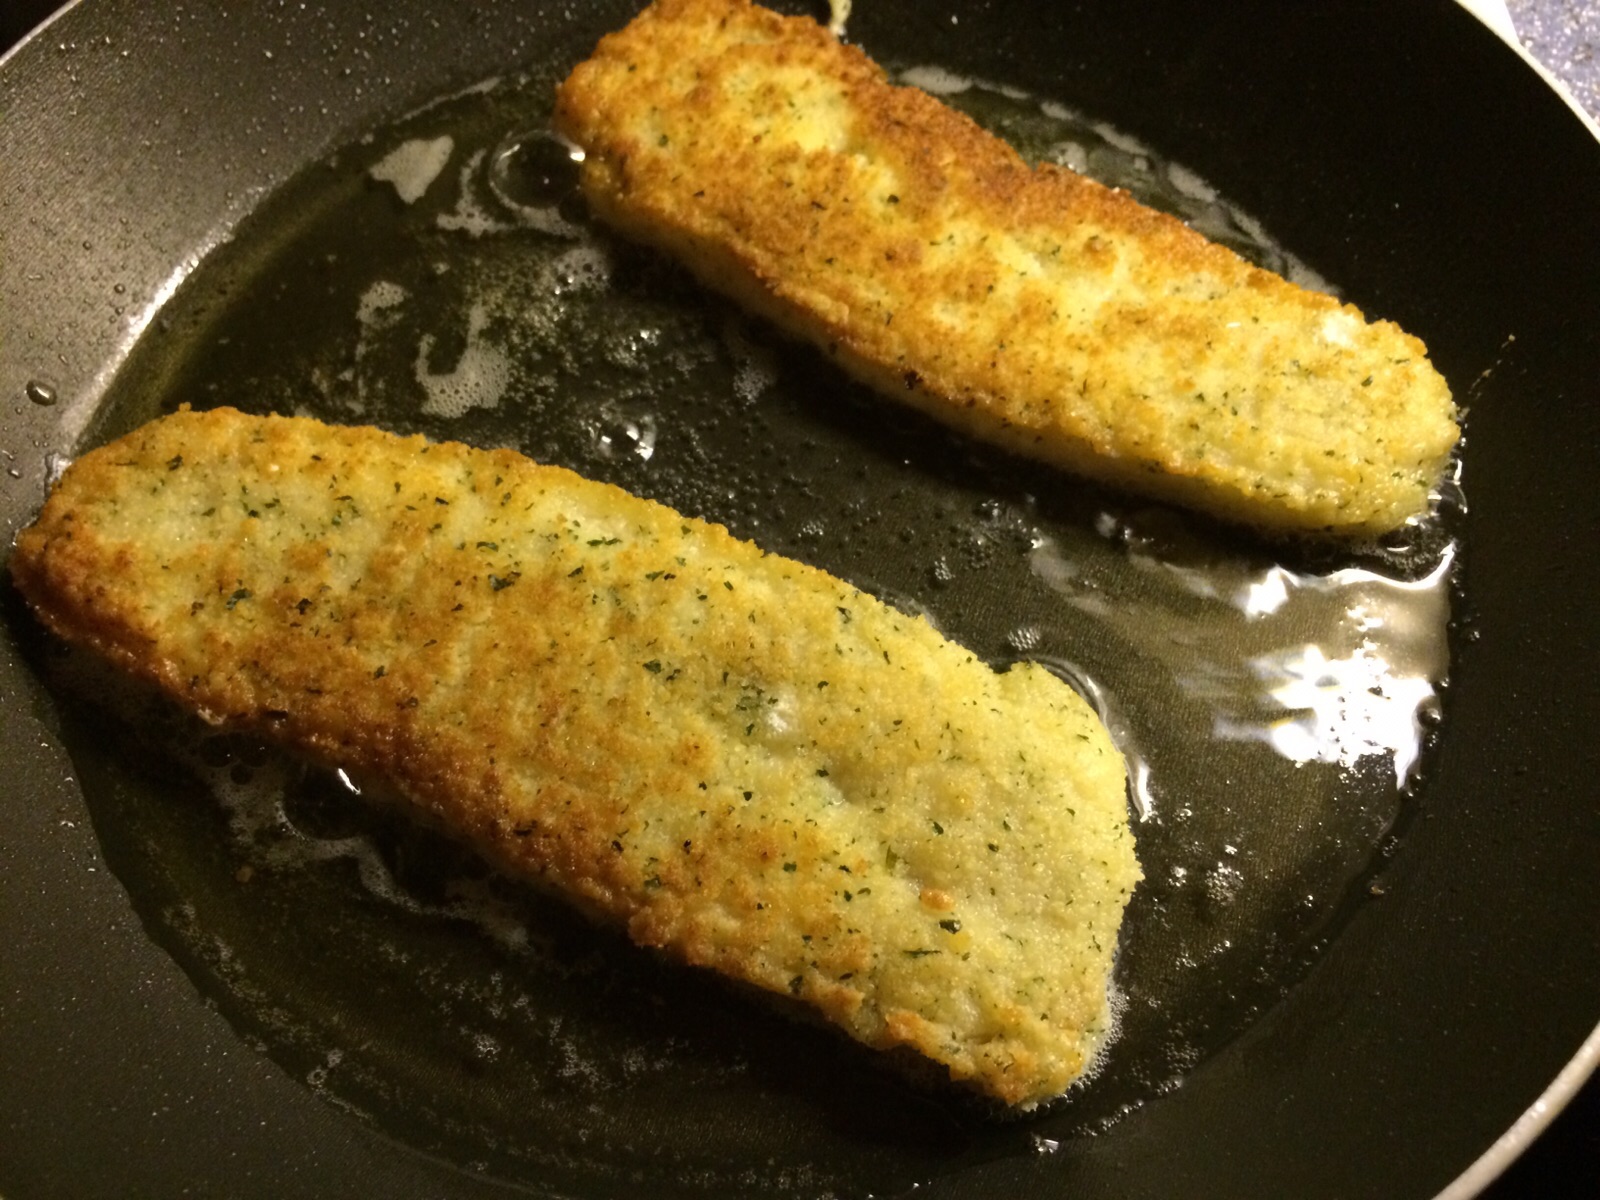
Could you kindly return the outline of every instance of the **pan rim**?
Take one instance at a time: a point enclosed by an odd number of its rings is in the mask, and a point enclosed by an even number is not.
[[[1580,1046],[1577,1052],[1545,1090],[1480,1157],[1436,1196],[1435,1200],[1473,1200],[1496,1180],[1536,1142],[1600,1067],[1600,1022]]]

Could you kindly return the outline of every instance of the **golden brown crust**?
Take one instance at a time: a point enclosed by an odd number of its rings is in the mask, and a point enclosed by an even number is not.
[[[514,454],[222,410],[169,416],[78,460],[15,548],[12,575],[44,622],[222,725],[251,728],[323,761],[376,777],[510,871],[551,888],[645,944],[808,1004],[871,1047],[909,1046],[1004,1102],[1028,1105],[1060,1092],[1081,1072],[1106,1032],[1106,983],[1124,904],[1139,874],[1126,821],[1123,764],[1087,704],[1037,666],[997,674],[930,629],[821,572],[739,542],[722,529]]]
[[[877,65],[808,19],[782,17],[742,0],[659,0],[622,31],[607,36],[557,91],[557,127],[587,150],[582,186],[597,214],[625,232],[681,257],[707,282],[817,345],[878,389],[972,433],[1079,472],[1267,529],[1374,534],[1424,512],[1458,433],[1450,392],[1414,336],[1252,266],[1172,219],[1060,167],[1029,168],[1009,147],[922,91],[889,86]]]

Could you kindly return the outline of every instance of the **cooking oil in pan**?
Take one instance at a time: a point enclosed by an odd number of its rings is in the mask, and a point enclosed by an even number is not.
[[[438,835],[354,794],[359,786],[166,716],[153,760],[143,731],[110,744],[81,717],[75,738],[89,802],[108,855],[150,928],[245,1036],[334,1102],[364,1113],[407,1143],[496,1174],[560,1184],[648,1177],[657,1191],[888,1191],[989,1156],[1059,1149],[1170,1089],[1293,985],[1365,890],[1425,762],[1446,673],[1451,547],[1447,518],[1357,551],[1283,550],[969,443],[873,396],[699,287],[673,266],[596,228],[575,191],[575,154],[547,131],[550,77],[474,89],[421,111],[307,169],[196,270],[128,361],[96,433],[105,438],[182,402],[304,414],[517,449],[649,496],[839,575],[910,611],[998,664],[1028,657],[1057,671],[1097,705],[1130,762],[1130,801],[1145,878],[1130,908],[1116,975],[1123,1030],[1094,1079],[1029,1123],[999,1121],[980,1105],[908,1082],[870,1055],[699,975],[661,964],[500,877]],[[1082,169],[1175,213],[1244,254],[1309,286],[1328,286],[1197,176],[1114,129],[1019,93],[922,67],[904,73],[996,128],[1027,154]]]

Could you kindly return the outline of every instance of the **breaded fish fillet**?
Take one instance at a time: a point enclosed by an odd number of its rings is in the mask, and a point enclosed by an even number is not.
[[[1356,308],[1298,288],[1121,193],[1049,164],[1031,170],[1008,146],[920,90],[890,86],[876,64],[808,19],[784,18],[742,0],[659,0],[622,31],[607,36],[558,89],[556,126],[586,151],[581,183],[595,213],[624,232],[678,256],[704,280],[822,348],[864,381],[966,431],[1079,473],[1269,530],[1374,535],[1424,512],[1458,435],[1450,392],[1419,341],[1388,322],[1368,323]]]
[[[1064,1091],[1092,1059],[1108,1028],[1107,984],[1123,909],[1139,876],[1126,815],[1123,763],[1093,711],[1076,693],[1037,665],[997,673],[932,629],[818,570],[762,551],[715,526],[516,454],[224,410],[173,414],[79,459],[17,542],[11,572],[42,620],[219,724],[255,730],[321,761],[376,777],[502,866],[625,928],[637,942],[808,1004],[870,1047],[910,1047],[1008,1104],[1030,1105]]]

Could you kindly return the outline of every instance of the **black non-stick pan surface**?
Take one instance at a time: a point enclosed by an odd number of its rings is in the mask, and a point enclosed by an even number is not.
[[[1124,1031],[1097,1078],[1049,1112],[1010,1121],[906,1080],[831,1037],[626,947],[493,877],[441,840],[372,811],[341,785],[125,695],[41,634],[7,584],[1,653],[0,1190],[7,1196],[762,1195],[1430,1197],[1452,1186],[1573,1062],[1592,1066],[1600,994],[1600,818],[1595,791],[1600,503],[1600,146],[1534,75],[1453,3],[858,4],[849,35],[882,60],[946,91],[960,104],[1046,155],[1070,141],[1089,166],[1220,233],[1422,336],[1468,412],[1459,476],[1429,528],[1388,545],[1337,552],[1271,545],[974,448],[880,404],[657,260],[593,229],[541,130],[550,85],[633,5],[171,6],[84,0],[0,65],[0,504],[7,539],[37,511],[49,475],[81,447],[182,402],[310,412],[520,448],[652,494],[923,612],[996,663],[1040,657],[1099,698],[1140,773],[1138,835],[1147,873],[1123,936]],[[1196,661],[1170,649],[1204,633],[1207,588],[1240,577],[1324,597],[1371,585],[1435,634],[1416,762],[1401,788],[1384,753],[1289,760],[1257,737],[1189,737]]]

